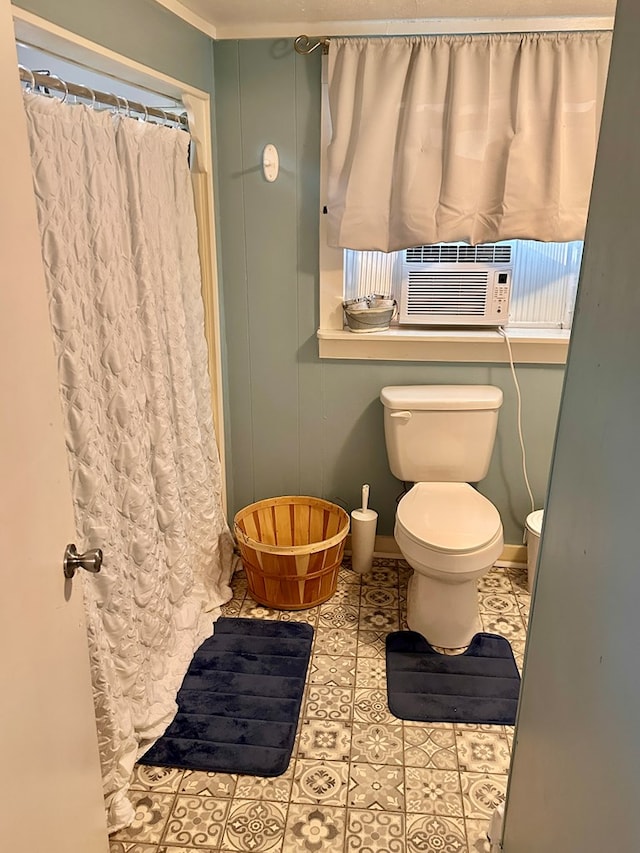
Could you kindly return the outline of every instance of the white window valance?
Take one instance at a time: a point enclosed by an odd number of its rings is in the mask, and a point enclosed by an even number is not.
[[[514,238],[560,241],[583,239],[611,44],[609,32],[574,32],[358,39],[331,39],[329,54],[329,100],[332,135],[328,151],[327,199],[329,244],[353,249],[391,251],[427,243],[461,241],[473,244]]]

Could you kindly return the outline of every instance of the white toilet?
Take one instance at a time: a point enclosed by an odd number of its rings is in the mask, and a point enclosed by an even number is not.
[[[384,387],[380,396],[384,409],[385,440],[391,472],[400,480],[415,483],[398,504],[394,534],[400,551],[414,571],[408,585],[407,620],[410,629],[419,632],[433,645],[448,648],[459,648],[469,644],[474,634],[481,630],[478,608],[477,580],[491,568],[503,550],[503,530],[499,513],[490,501],[471,486],[485,477],[490,463],[503,396],[499,388],[491,386],[418,385]]]

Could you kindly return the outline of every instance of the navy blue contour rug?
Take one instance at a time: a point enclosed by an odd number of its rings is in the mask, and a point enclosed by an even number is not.
[[[287,769],[293,748],[313,639],[313,627],[305,623],[220,617],[215,623],[213,636],[205,640],[196,651],[177,696],[178,713],[164,735],[138,760],[141,764],[270,777],[281,775]]]
[[[415,721],[514,725],[516,716],[520,686],[520,677],[510,644],[504,637],[487,633],[479,633],[474,636],[467,650],[460,655],[447,655],[437,652],[420,633],[409,631],[400,631],[389,634],[386,639],[387,689],[389,710],[399,719]]]

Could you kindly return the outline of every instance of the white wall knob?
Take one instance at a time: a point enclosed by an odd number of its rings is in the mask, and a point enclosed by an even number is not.
[[[264,177],[269,182],[274,182],[278,176],[279,168],[279,154],[274,144],[267,144],[263,150],[262,163]]]

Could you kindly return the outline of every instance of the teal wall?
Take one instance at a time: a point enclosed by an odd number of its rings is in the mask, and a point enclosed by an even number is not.
[[[216,93],[218,203],[222,281],[225,310],[229,500],[231,513],[252,501],[279,494],[309,493],[337,501],[350,509],[359,505],[360,484],[371,483],[371,505],[380,512],[379,533],[392,534],[396,499],[402,485],[387,470],[379,389],[387,384],[439,383],[491,383],[502,387],[505,397],[491,470],[480,488],[495,502],[503,518],[506,542],[521,542],[523,521],[530,509],[522,477],[513,384],[508,366],[488,365],[319,360],[315,335],[318,324],[318,240],[320,119],[320,56],[300,57],[294,53],[291,40],[218,42],[214,50]],[[528,366],[517,369],[523,392],[523,422],[530,478],[538,506],[543,505],[563,378],[563,368]],[[266,143],[275,143],[281,156],[281,173],[275,184],[266,183],[260,169],[261,152]]]

